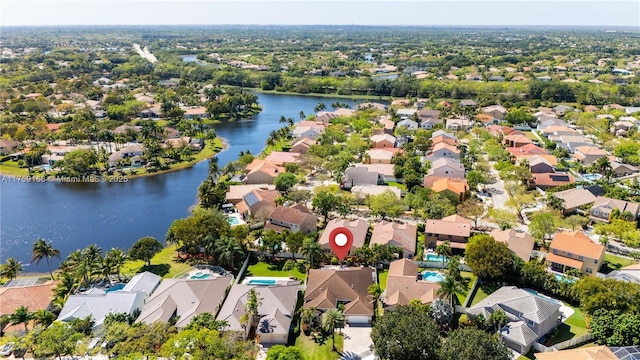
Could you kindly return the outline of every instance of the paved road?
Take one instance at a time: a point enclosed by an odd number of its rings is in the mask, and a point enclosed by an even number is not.
[[[492,203],[494,208],[499,209],[506,209],[505,202],[507,201],[508,197],[504,187],[504,182],[500,177],[498,171],[493,168],[494,162],[489,162],[490,170],[490,175],[495,179],[495,183],[487,184],[485,187],[491,194]]]

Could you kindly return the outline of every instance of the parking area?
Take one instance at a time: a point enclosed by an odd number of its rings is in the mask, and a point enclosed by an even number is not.
[[[363,359],[372,354],[370,348],[372,343],[370,335],[371,333],[371,326],[346,326],[342,331],[344,335],[344,342],[343,353],[352,359],[356,358]]]

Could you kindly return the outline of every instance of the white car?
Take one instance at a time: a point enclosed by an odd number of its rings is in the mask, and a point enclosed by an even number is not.
[[[12,352],[14,344],[14,343],[12,342],[4,344],[0,350],[0,356],[10,356]]]

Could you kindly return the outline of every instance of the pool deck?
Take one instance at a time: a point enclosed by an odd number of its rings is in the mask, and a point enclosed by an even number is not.
[[[300,281],[298,280],[291,279],[287,277],[246,277],[242,282],[243,285],[273,286],[280,285],[291,285],[300,284]],[[248,283],[253,280],[262,281],[269,281],[271,280],[276,282],[273,284],[250,284]]]

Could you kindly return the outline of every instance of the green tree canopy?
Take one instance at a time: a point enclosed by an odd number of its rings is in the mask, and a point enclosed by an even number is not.
[[[500,281],[505,279],[514,266],[514,256],[504,243],[495,241],[491,236],[484,234],[478,234],[471,237],[466,247],[465,256],[465,261],[477,276],[485,280],[492,281]]]
[[[369,197],[368,201],[368,205],[371,211],[371,214],[375,216],[380,215],[383,219],[389,217],[394,218],[400,216],[404,211],[407,205],[392,192],[388,190],[381,194]]]
[[[162,250],[163,246],[159,241],[152,237],[147,236],[138,240],[130,249],[128,255],[130,259],[136,260],[140,260],[144,261],[148,265],[150,265],[150,261],[153,256]]]
[[[505,360],[510,359],[512,354],[505,344],[495,337],[485,332],[472,327],[459,329],[453,331],[448,334],[446,341],[444,341],[439,356],[439,360],[474,360],[478,359],[489,360]]]
[[[295,174],[289,172],[285,172],[278,175],[274,180],[274,184],[277,190],[285,193],[289,191],[289,189],[293,187],[298,182],[297,178]]]

